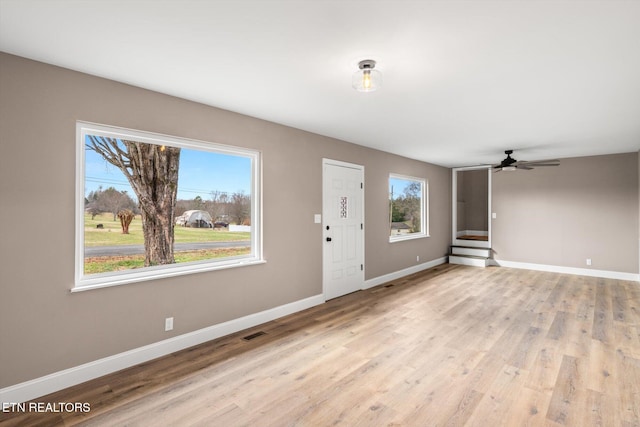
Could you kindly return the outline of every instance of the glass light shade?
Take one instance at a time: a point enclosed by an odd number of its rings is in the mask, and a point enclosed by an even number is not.
[[[357,71],[353,74],[352,81],[352,87],[360,92],[369,92],[377,90],[381,86],[382,80],[382,76],[380,72],[372,68],[364,68]]]

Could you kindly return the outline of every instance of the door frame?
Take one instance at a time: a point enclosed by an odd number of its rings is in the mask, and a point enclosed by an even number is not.
[[[492,191],[492,165],[479,165],[476,166],[452,168],[452,245],[457,246],[461,246],[485,248],[491,248],[492,232],[491,233],[492,217],[491,195]],[[475,170],[480,170],[485,168],[487,171],[488,188],[487,186],[487,225],[488,239],[487,241],[461,240],[457,238],[457,173],[460,172]]]
[[[364,190],[365,180],[364,165],[356,164],[333,159],[323,158],[322,161],[322,246],[322,289],[324,300],[327,301],[327,279],[325,276],[325,263],[329,261],[325,259],[325,253],[324,246],[327,235],[326,231],[327,221],[326,209],[328,208],[325,204],[325,193],[327,190],[325,187],[325,166],[335,166],[353,169],[360,171],[362,180],[363,190],[361,193],[361,200],[362,224],[365,225],[365,199]],[[365,279],[365,234],[363,229],[360,242],[362,250],[362,263],[363,267],[359,289],[364,289]]]

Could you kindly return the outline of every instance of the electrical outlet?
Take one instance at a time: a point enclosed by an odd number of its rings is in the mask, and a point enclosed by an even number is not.
[[[165,319],[165,331],[169,331],[173,330],[173,325],[174,319],[173,317],[169,317]]]
[[[420,257],[418,256],[416,256],[416,262],[419,262],[420,261]]]
[[[592,264],[592,259],[588,258],[587,260],[586,258],[586,264],[587,266],[591,266]]]

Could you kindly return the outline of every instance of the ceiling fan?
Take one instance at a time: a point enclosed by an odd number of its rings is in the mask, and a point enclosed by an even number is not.
[[[550,160],[528,161],[518,161],[510,156],[514,150],[505,150],[506,158],[500,163],[492,166],[494,172],[506,171],[525,170],[530,170],[536,167],[545,166],[559,166],[559,160],[557,159]]]

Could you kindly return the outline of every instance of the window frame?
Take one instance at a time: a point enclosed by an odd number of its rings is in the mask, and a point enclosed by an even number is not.
[[[262,158],[261,151],[181,137],[81,121],[76,121],[76,193],[75,216],[75,280],[71,292],[121,285],[203,272],[265,263],[262,245]],[[144,143],[177,147],[245,157],[251,159],[251,236],[250,240],[251,248],[250,254],[233,257],[147,267],[114,272],[90,274],[84,274],[84,251],[85,171],[85,139],[86,135],[95,135],[113,137],[120,139],[131,139]]]
[[[430,237],[429,230],[429,217],[428,213],[429,203],[429,184],[427,179],[402,174],[390,173],[388,178],[387,185],[389,216],[389,242],[392,243],[422,238]],[[420,208],[421,208],[420,218],[421,224],[421,231],[402,235],[392,235],[391,232],[391,199],[390,187],[392,179],[396,179],[416,182],[420,184],[421,198]]]

